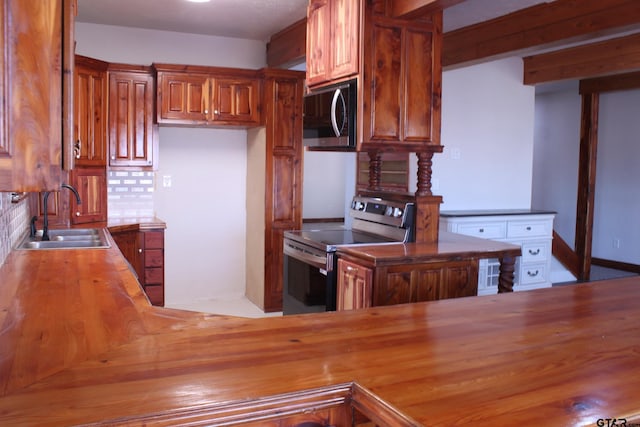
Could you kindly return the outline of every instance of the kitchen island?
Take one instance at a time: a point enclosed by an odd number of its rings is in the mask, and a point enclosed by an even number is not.
[[[640,421],[640,391],[637,386],[640,375],[640,277],[629,278],[513,293],[277,318],[247,319],[152,307],[116,246],[106,249],[40,251],[14,250],[0,269],[0,425],[70,425],[92,423],[179,425],[189,422],[212,425],[232,420],[252,421],[254,425],[267,425],[264,416],[282,417],[295,411],[297,401],[308,417],[322,418],[329,401],[343,402],[367,411],[378,410],[379,418],[369,417],[379,424],[440,426],[465,425],[597,425],[599,419],[625,418],[627,425]]]

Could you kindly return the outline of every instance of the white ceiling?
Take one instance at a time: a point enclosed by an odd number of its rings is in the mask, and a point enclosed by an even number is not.
[[[309,0],[212,0],[208,3],[192,3],[185,0],[78,0],[78,22],[82,22],[200,34],[242,38],[267,41],[271,35],[301,19],[306,15],[306,6]],[[444,17],[444,30],[448,31],[503,15],[507,13],[539,3],[544,3],[546,0],[467,0],[446,10]]]

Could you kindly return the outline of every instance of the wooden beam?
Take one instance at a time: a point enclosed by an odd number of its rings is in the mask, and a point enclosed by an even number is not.
[[[581,79],[602,76],[636,70],[640,70],[640,33],[628,36],[551,52],[527,57],[524,58],[524,84],[532,84],[573,79]]]
[[[632,73],[619,74],[603,77],[581,80],[579,86],[579,94],[594,93],[601,93],[606,92],[639,89],[640,87],[640,72],[630,72]]]
[[[497,58],[509,54],[518,53],[522,54],[533,48],[552,47],[565,43],[583,41],[597,34],[599,36],[609,35],[625,30],[640,29],[640,2],[636,0],[557,0],[551,3],[544,3],[527,8],[481,23],[445,33],[443,40],[443,66],[448,67],[456,65],[470,64],[488,58]]]
[[[599,95],[595,93],[582,95],[582,105],[580,139],[578,189],[576,215],[575,248],[579,263],[578,279],[588,281],[590,278],[595,197],[596,171],[596,163],[598,139],[598,123]]]
[[[271,36],[269,43],[267,45],[267,65],[271,68],[286,68],[290,66],[305,62],[306,48],[306,18],[303,18],[286,28]]]
[[[397,18],[409,19],[439,11],[465,1],[466,0],[394,0],[392,4],[392,17]]]

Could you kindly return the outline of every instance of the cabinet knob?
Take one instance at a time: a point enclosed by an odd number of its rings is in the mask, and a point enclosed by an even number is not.
[[[208,110],[206,108],[204,111],[204,114],[208,114]]]
[[[143,249],[139,248],[138,251],[140,253],[144,252],[143,251]]]
[[[111,160],[115,160],[117,158],[115,156],[111,156]]]
[[[82,214],[78,211],[76,211],[75,215],[77,216],[75,217],[80,217],[81,215]]]
[[[215,115],[219,114],[219,111],[218,110],[214,110],[214,114],[217,114]]]

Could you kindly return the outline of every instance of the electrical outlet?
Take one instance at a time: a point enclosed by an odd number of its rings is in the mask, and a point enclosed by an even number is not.
[[[621,240],[618,238],[614,238],[613,241],[613,247],[617,249],[619,249],[621,244]]]
[[[172,177],[169,175],[164,175],[163,178],[163,187],[167,188],[172,186]]]

